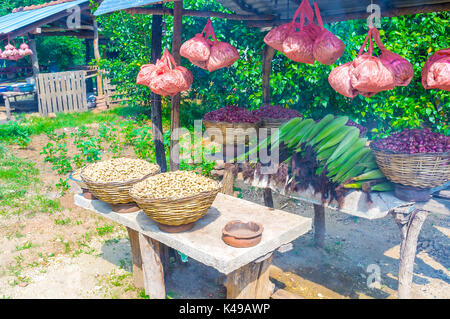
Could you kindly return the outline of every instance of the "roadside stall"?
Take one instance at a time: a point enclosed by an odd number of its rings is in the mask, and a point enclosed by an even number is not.
[[[94,14],[99,15],[123,9],[132,14],[174,15],[172,52],[161,52],[161,30],[154,18],[151,63],[142,67],[136,83],[148,86],[154,94],[152,101],[152,118],[155,132],[162,133],[160,96],[171,96],[171,133],[180,126],[180,92],[187,90],[193,81],[190,71],[181,66],[181,56],[188,58],[193,65],[211,72],[234,63],[239,57],[237,50],[228,43],[217,41],[212,23],[209,18],[203,31],[182,45],[182,15],[243,20],[250,26],[261,28],[273,27],[264,38],[262,91],[264,106],[259,113],[231,107],[212,112],[203,118],[205,127],[221,132],[226,164],[222,185],[205,190],[194,183],[191,187],[194,191],[179,198],[171,192],[177,183],[176,178],[169,178],[165,184],[166,173],[113,185],[91,181],[81,171],[81,179],[98,200],[87,200],[85,196],[76,195],[76,203],[128,227],[137,274],[141,265],[146,291],[159,299],[164,297],[164,261],[167,247],[171,247],[228,275],[227,283],[228,297],[269,298],[271,293],[259,293],[259,287],[268,287],[264,261],[270,265],[271,253],[308,231],[308,221],[276,210],[264,209],[227,195],[218,194],[219,189],[228,194],[233,191],[233,175],[240,171],[248,184],[264,189],[266,206],[273,207],[272,191],[315,205],[314,229],[316,245],[323,248],[325,235],[325,207],[367,219],[377,219],[392,214],[400,229],[402,237],[399,272],[399,298],[409,298],[418,236],[428,212],[450,215],[450,200],[447,189],[450,178],[450,138],[424,130],[406,131],[389,139],[368,143],[364,130],[346,117],[336,117],[330,114],[316,121],[270,106],[270,80],[271,62],[276,49],[295,63],[319,63],[331,65],[341,56],[345,49],[343,42],[324,27],[324,23],[367,18],[366,4],[355,1],[317,1],[312,4],[305,0],[300,4],[288,1],[286,6],[276,5],[271,1],[262,1],[256,10],[249,1],[219,1],[236,14],[183,10],[183,1],[175,1],[173,10],[161,6],[141,7],[162,1],[115,1],[105,0]],[[378,30],[371,25],[357,58],[334,69],[329,75],[329,83],[338,93],[352,98],[359,94],[367,97],[398,86],[407,86],[413,75],[412,66],[406,59],[386,49],[380,39]],[[248,248],[246,258],[231,261],[224,257],[240,253],[222,242],[228,234],[226,224],[236,217],[233,213],[238,207],[242,216],[261,222],[271,235],[252,248]],[[398,0],[380,3],[382,17],[450,10],[450,2],[432,1],[412,3]],[[444,50],[437,52],[425,65],[423,73],[423,87],[449,90],[447,68],[449,53]],[[237,157],[267,150],[275,152],[280,148],[280,161],[275,173],[263,174],[261,161],[232,164]],[[252,148],[247,138],[247,129],[279,128],[278,133],[266,139],[259,138],[257,146]],[[161,172],[166,172],[162,134],[154,134],[158,167]],[[172,134],[170,171],[178,171],[178,137]],[[251,234],[248,240],[261,234],[258,225],[241,227]],[[157,179],[167,190],[167,194],[153,194]],[[244,288],[250,282],[256,282],[256,289],[247,294]],[[240,142],[249,146],[240,154],[235,151]],[[259,272],[260,277],[249,280],[246,272]],[[373,55],[374,42],[383,53],[378,57]],[[105,194],[109,186],[118,187],[116,192]],[[406,150],[399,145],[415,142]],[[122,216],[123,209],[131,209],[132,213]],[[122,207],[113,205],[134,203],[138,204]],[[283,227],[277,223],[287,217]],[[229,130],[235,134],[227,140]],[[223,227],[222,240],[218,234]]]

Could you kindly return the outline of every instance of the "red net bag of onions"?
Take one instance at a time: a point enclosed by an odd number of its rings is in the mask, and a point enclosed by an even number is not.
[[[450,91],[450,48],[446,48],[448,49],[443,49],[436,52],[428,59],[423,68],[422,73],[422,83],[425,89],[440,89]]]
[[[156,94],[164,96],[168,95],[173,96],[181,92],[189,89],[193,81],[192,73],[187,69],[181,66],[177,66],[172,55],[171,55],[166,48],[163,55],[156,65],[155,74],[150,83],[150,89]]]
[[[337,37],[332,33],[323,27],[323,23],[318,6],[316,2],[314,2],[315,13],[320,29],[319,33],[314,43],[313,48],[313,53],[315,60],[323,64],[327,65],[331,65],[335,63],[337,59],[341,57],[345,50],[345,44]]]
[[[354,69],[353,61],[344,64],[340,66],[335,68],[330,72],[328,80],[332,88],[339,93],[347,97],[352,98],[356,97],[359,92],[352,86],[351,75]]]
[[[354,71],[352,71],[351,78],[352,86],[360,92],[373,93],[393,89],[395,86],[394,75],[382,62],[379,58],[372,55],[373,51],[372,32],[374,28],[370,28],[363,45],[360,50],[357,58],[353,62]],[[363,52],[369,40],[369,48],[368,53],[363,53]]]
[[[207,40],[208,35],[208,31],[210,27],[211,23],[209,19],[205,27],[201,33],[196,34],[196,36],[185,42],[181,45],[180,50],[180,55],[188,59],[195,65],[192,61],[199,62],[205,62],[209,60],[210,54],[210,45]]]
[[[137,78],[136,83],[142,85],[149,87],[152,79],[152,75],[153,73],[156,69],[156,65],[151,64],[147,64],[142,66],[139,73],[138,74]]]
[[[381,53],[379,57],[383,64],[389,69],[390,69],[394,76],[395,86],[407,86],[411,81],[414,76],[414,72],[413,67],[409,61],[399,55],[392,52],[386,49],[381,41],[380,36],[378,29],[374,28],[372,30],[372,35],[377,45],[380,49]]]
[[[209,72],[213,72],[214,71],[225,67],[229,67],[240,58],[240,56],[236,48],[229,44],[229,43],[218,41],[211,23],[208,18],[209,25],[208,36],[211,35],[213,39],[210,49],[210,56],[207,62],[206,66]]]
[[[314,13],[310,5],[308,0],[303,0],[303,1],[298,8],[295,13],[292,21],[289,25],[287,36],[282,45],[282,52],[290,59],[296,62],[311,64],[314,64],[313,46],[316,38],[319,31],[319,27],[313,23]],[[300,24],[298,32],[297,30],[298,23],[297,25],[295,21],[300,14]],[[309,24],[305,26],[305,17],[309,19]]]

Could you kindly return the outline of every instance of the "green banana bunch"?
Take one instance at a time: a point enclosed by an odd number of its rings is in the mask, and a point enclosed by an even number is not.
[[[311,147],[315,155],[317,163],[316,175],[320,176],[325,173],[328,179],[349,189],[370,189],[376,191],[384,191],[392,189],[392,184],[386,180],[385,176],[378,168],[375,157],[370,149],[366,146],[367,138],[359,138],[360,132],[358,128],[353,126],[347,126],[348,117],[344,116],[338,117],[328,114],[317,123],[312,119],[307,119],[295,118],[284,124],[279,129],[279,135],[277,140],[272,143],[272,148],[276,147],[282,142],[287,148],[288,152],[299,153],[298,156],[302,157],[306,150],[305,147]],[[268,139],[266,139],[258,145],[257,150],[270,144]]]

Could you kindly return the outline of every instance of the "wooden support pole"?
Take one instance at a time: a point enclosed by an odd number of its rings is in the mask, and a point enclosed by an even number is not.
[[[263,49],[262,60],[263,60],[262,67],[262,94],[263,104],[270,104],[271,102],[271,98],[270,79],[272,63],[273,58],[276,50],[266,44]]]
[[[94,56],[96,61],[97,67],[101,57],[101,56],[99,48],[99,40],[98,25],[96,19],[97,18],[93,18],[93,25],[94,37],[93,42],[94,52]],[[97,94],[99,97],[103,97],[103,79],[100,70],[97,74]]]
[[[165,299],[166,295],[164,277],[164,271],[160,256],[160,246],[158,242],[146,236],[139,232],[139,243],[143,266],[143,273],[145,290],[147,295],[152,299]]]
[[[315,246],[320,248],[324,248],[325,246],[325,235],[326,231],[325,216],[325,210],[323,206],[314,204],[314,238]]]
[[[262,56],[262,94],[263,104],[271,104],[270,85],[270,77],[273,57],[276,51],[271,47],[266,44],[263,49]],[[269,187],[264,190],[264,202],[266,207],[274,208],[272,191]]]
[[[31,54],[31,59],[33,72],[33,76],[37,79],[37,77],[40,72],[38,58],[36,46],[35,36],[30,34],[29,37],[29,47],[33,52],[32,56]]]
[[[402,211],[395,211],[392,213],[397,224],[401,232],[401,237],[402,239],[400,253],[400,258],[398,276],[398,299],[411,299],[411,286],[413,278],[414,262],[416,254],[418,237],[422,227],[428,215],[428,212],[424,210],[415,210],[411,213]]]
[[[173,137],[175,136],[174,131],[180,127],[180,106],[181,96],[182,95],[178,94],[172,97],[171,108],[171,140],[170,151],[171,149],[170,158],[170,170],[174,171],[179,169],[179,149],[177,152],[179,139]],[[177,65],[181,65],[181,57],[179,52],[181,45],[182,23],[183,1],[179,0],[174,2],[174,14],[173,29],[172,50],[172,54]]]
[[[155,150],[156,162],[160,167],[162,172],[167,172],[167,163],[165,153],[164,140],[163,135],[161,103],[161,96],[151,92],[151,113],[152,125],[153,141],[155,146]],[[161,57],[162,24],[162,16],[152,16],[152,29],[151,52],[151,63],[155,64],[157,59]]]
[[[134,283],[137,289],[145,289],[144,280],[142,266],[142,261],[139,242],[139,233],[132,229],[127,227],[128,234],[130,242],[132,256],[133,268],[133,273]]]
[[[272,263],[273,255],[260,262],[255,261],[227,275],[225,286],[227,290],[227,299],[269,299],[273,293],[275,285],[270,281],[269,274],[269,268]]]

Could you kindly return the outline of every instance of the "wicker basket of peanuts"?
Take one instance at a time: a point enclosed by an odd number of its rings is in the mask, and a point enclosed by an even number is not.
[[[89,191],[95,195],[98,199],[113,205],[130,203],[134,202],[129,192],[130,188],[135,184],[147,178],[160,172],[160,167],[156,164],[150,163],[144,160],[128,158],[117,158],[91,164],[82,169],[80,174],[81,178],[88,187]]]
[[[152,219],[160,224],[170,226],[178,226],[193,223],[204,216],[207,212],[215,199],[221,187],[220,183],[214,180],[191,171],[173,171],[152,176],[134,185],[130,190],[130,194],[133,199],[144,212]]]

